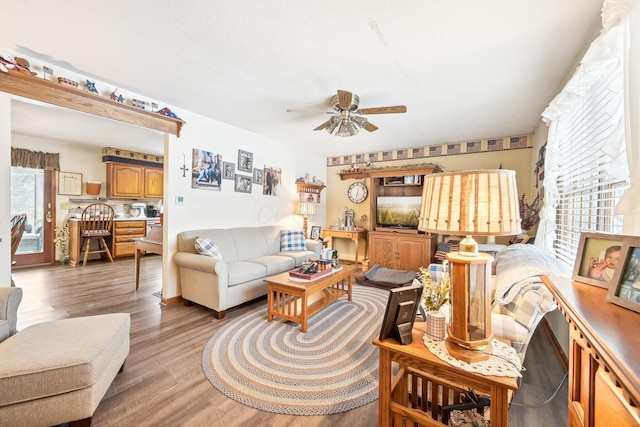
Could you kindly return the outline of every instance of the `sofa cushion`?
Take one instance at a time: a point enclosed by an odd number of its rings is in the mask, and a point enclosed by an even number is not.
[[[291,257],[276,255],[267,255],[269,256],[257,257],[247,261],[260,264],[266,267],[266,275],[272,275],[276,274],[293,269],[295,266],[295,260]]]
[[[294,266],[297,267],[301,266],[303,262],[307,261],[312,258],[317,258],[317,255],[313,251],[307,250],[302,251],[298,251],[294,252],[293,251],[276,253],[276,255],[286,256],[294,260]]]
[[[228,284],[230,287],[235,285],[265,277],[267,274],[267,269],[264,265],[252,262],[244,261],[239,261],[228,264]]]
[[[209,239],[205,237],[199,237],[194,241],[195,248],[198,253],[202,255],[213,257],[215,259],[222,259],[222,254],[217,246]]]
[[[528,329],[518,322],[516,322],[514,318],[506,314],[496,313],[491,313],[491,324],[493,335],[510,340],[512,345],[515,343],[522,343],[527,339],[529,331]]]
[[[306,239],[304,231],[283,230],[281,233],[281,237],[280,248],[281,252],[298,251],[306,251]]]
[[[52,396],[89,387],[96,383],[116,352],[126,342],[127,348],[129,341],[130,316],[127,312],[66,319],[41,323],[26,328],[3,342],[0,348],[0,406]]]

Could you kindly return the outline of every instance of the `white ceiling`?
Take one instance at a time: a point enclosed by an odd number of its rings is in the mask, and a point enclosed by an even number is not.
[[[574,71],[576,62],[599,31],[602,0],[448,0],[373,1],[369,0],[258,1],[184,0],[113,0],[106,2],[32,0],[4,2],[0,37],[0,48],[37,58],[54,67],[64,67],[91,78],[165,102],[179,115],[183,109],[328,156],[532,133],[540,120],[540,114]],[[129,149],[137,147],[153,154],[162,153],[161,139],[157,134],[85,116],[83,121],[68,117],[68,111],[15,102],[12,128],[15,133]],[[361,108],[406,104],[408,113],[367,116],[380,129],[372,134],[363,130],[351,139],[311,130],[329,118],[323,114],[285,112],[289,108],[323,112],[330,111],[329,101],[339,88],[359,94]],[[150,147],[143,146],[151,135]]]

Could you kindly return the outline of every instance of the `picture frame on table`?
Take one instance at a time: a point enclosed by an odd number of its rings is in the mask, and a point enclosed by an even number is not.
[[[251,193],[252,191],[252,186],[251,177],[249,176],[240,175],[236,174],[235,177],[235,183],[234,190],[237,192],[247,193]]]
[[[238,160],[237,167],[238,171],[253,173],[253,154],[249,152],[242,150],[238,150]]]
[[[597,233],[581,233],[576,261],[573,267],[573,280],[602,288],[609,289],[609,285],[613,282],[613,278],[620,267],[620,252],[624,240],[632,236],[624,236],[619,234]]]
[[[602,233],[593,233],[583,232],[581,235],[572,277],[574,281],[580,282],[607,289],[613,281],[615,275],[620,269],[621,251],[624,240],[632,236],[617,235]]]
[[[317,240],[320,236],[320,231],[321,227],[319,226],[312,226],[311,228],[310,239]]]
[[[82,196],[82,173],[78,173],[58,171],[58,194],[61,195]]]
[[[620,257],[618,261],[619,266],[613,278],[613,282],[609,287],[607,297],[607,301],[634,311],[640,313],[640,237],[631,237],[624,240]]]

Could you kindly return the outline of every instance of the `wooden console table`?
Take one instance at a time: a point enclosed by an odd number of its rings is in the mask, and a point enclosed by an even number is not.
[[[460,403],[455,397],[467,388],[471,388],[479,394],[485,394],[491,397],[490,413],[491,425],[495,427],[508,427],[509,390],[517,391],[517,377],[508,377],[486,376],[477,373],[469,372],[449,364],[430,352],[426,347],[423,341],[424,332],[414,328],[412,344],[402,345],[394,339],[376,340],[372,343],[380,348],[379,363],[379,396],[378,427],[384,427],[410,425],[416,423],[421,426],[443,426],[439,414],[439,406]],[[398,374],[392,379],[392,361],[399,364]]]
[[[607,289],[573,281],[567,278],[547,277],[542,276],[543,281],[552,293],[560,311],[568,321],[570,330],[568,401],[568,425],[572,427],[577,426],[635,426],[640,424],[640,314],[606,301]]]
[[[332,241],[333,238],[341,239],[347,239],[352,240],[355,244],[355,265],[358,266],[358,255],[359,241],[361,238],[365,240],[365,245],[367,238],[367,231],[362,229],[349,231],[345,230],[322,229],[321,235],[323,240],[328,241],[329,247],[333,248]],[[366,252],[366,246],[365,249]]]

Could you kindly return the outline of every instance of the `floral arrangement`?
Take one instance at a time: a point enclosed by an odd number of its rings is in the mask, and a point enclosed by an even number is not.
[[[55,236],[53,240],[56,248],[60,249],[60,263],[65,264],[68,259],[67,249],[69,238],[69,227],[66,222],[63,227],[55,226],[54,232]]]
[[[521,228],[526,231],[528,231],[537,225],[540,219],[539,214],[539,196],[530,205],[528,204],[524,193],[523,193],[519,201],[519,205],[521,220]]]
[[[433,281],[429,270],[423,267],[419,267],[417,279],[424,285],[423,298],[427,311],[437,311],[445,304],[449,301],[449,292],[451,288],[450,277],[447,273],[448,264],[445,260],[443,264],[444,270],[444,279],[440,283]]]

